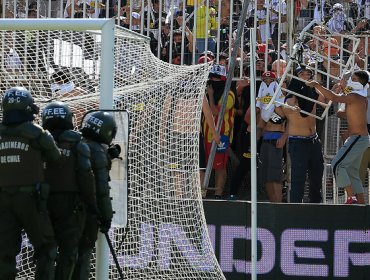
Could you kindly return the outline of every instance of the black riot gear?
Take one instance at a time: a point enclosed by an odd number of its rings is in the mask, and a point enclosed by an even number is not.
[[[27,233],[35,251],[36,263],[35,275],[33,279],[39,280],[44,279],[53,279],[56,254],[54,232],[46,211],[49,187],[44,178],[44,163],[51,164],[58,164],[61,154],[54,141],[51,134],[32,122],[17,119],[18,123],[10,117],[11,125],[0,123],[0,197],[1,205],[0,226],[1,230],[0,239],[0,279],[15,279],[17,274],[16,263],[16,256],[19,252],[16,248],[20,248],[22,239],[22,228]],[[32,117],[33,109],[27,106],[33,107],[33,101],[28,92],[14,90],[13,92],[4,96],[4,104],[5,118],[9,118],[8,112],[29,112]],[[28,115],[10,115],[11,117],[18,116],[24,117]]]
[[[0,147],[4,148],[1,154],[3,161],[10,164],[2,164],[0,170],[0,187],[14,185],[12,186],[35,185],[44,180],[43,165],[42,157],[39,151],[34,148],[30,139],[13,136],[2,136],[0,140]],[[21,172],[22,176],[14,176],[14,166],[16,166],[18,171]]]
[[[84,137],[91,140],[101,143],[109,145],[115,137],[117,130],[117,126],[112,114],[102,111],[97,111],[88,116],[86,120],[83,121],[81,132]]]
[[[39,107],[35,104],[31,94],[26,88],[22,87],[13,87],[7,90],[6,90],[3,96],[2,103],[3,118],[2,122],[4,125],[8,125],[20,123],[28,121],[34,121],[34,115],[39,113]]]
[[[121,148],[120,145],[116,144],[111,144],[107,150],[107,153],[110,159],[112,160],[117,158],[119,159],[123,159],[120,157],[119,156],[121,152]]]
[[[68,105],[62,102],[51,102],[42,110],[42,121],[43,127],[49,130],[58,146],[61,152],[63,159],[58,166],[52,165],[46,165],[45,175],[47,180],[50,185],[50,197],[48,203],[49,215],[55,231],[58,248],[58,257],[56,263],[55,280],[71,279],[75,267],[78,259],[79,242],[81,237],[86,220],[86,210],[96,212],[95,180],[91,166],[89,146],[81,141],[81,134],[73,130],[73,115]]]
[[[42,124],[43,128],[47,129],[50,131],[58,129],[64,130],[73,129],[73,114],[71,110],[68,105],[62,102],[58,101],[54,101],[49,104],[43,109],[42,114]]]

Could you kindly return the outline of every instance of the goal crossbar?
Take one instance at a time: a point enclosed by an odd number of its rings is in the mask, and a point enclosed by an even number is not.
[[[75,31],[98,30],[105,30],[105,28],[114,28],[114,20],[106,19],[92,19],[88,20],[84,19],[0,19],[0,30],[71,30]]]

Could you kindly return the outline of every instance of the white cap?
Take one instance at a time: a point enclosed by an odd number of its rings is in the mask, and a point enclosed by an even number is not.
[[[343,11],[344,9],[343,5],[339,3],[338,3],[334,4],[334,5],[332,9],[333,10],[339,10]]]

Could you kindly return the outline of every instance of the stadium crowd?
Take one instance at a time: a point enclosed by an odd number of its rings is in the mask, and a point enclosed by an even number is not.
[[[214,171],[214,191],[204,191],[204,196],[210,197],[235,199],[240,198],[240,186],[248,184],[248,172],[250,168],[250,92],[249,67],[252,55],[256,60],[257,115],[258,141],[258,180],[261,199],[279,202],[285,201],[287,181],[291,183],[290,202],[321,202],[324,167],[323,143],[327,132],[324,121],[318,118],[325,111],[332,120],[338,107],[328,103],[330,99],[304,82],[313,79],[326,88],[331,89],[338,94],[344,90],[349,77],[344,75],[346,68],[353,70],[370,70],[370,0],[326,1],[295,0],[293,10],[286,1],[272,1],[258,0],[248,6],[248,17],[245,22],[245,31],[236,61],[238,65],[228,97],[221,134],[215,137],[228,147],[217,152],[213,167]],[[145,6],[139,1],[69,1],[54,15],[69,18],[92,17],[114,17],[117,24],[149,36],[151,52],[162,60],[174,64],[188,65],[214,61],[207,86],[206,96],[216,124],[220,108],[230,56],[236,39],[236,27],[242,7],[242,1],[191,0],[183,1],[157,0],[145,1]],[[15,9],[1,9],[3,17],[41,17],[40,1],[27,4],[24,12],[14,13]],[[210,131],[209,123],[202,121],[202,140],[204,152],[201,169],[205,167],[214,135]],[[299,50],[293,51],[292,34],[297,34],[313,20],[317,20],[299,45]],[[257,23],[257,49],[251,49],[249,29]],[[363,185],[365,182],[367,163],[364,157],[363,167],[359,168]],[[279,88],[278,98],[273,106],[266,108],[274,93]],[[317,104],[294,94],[299,93],[317,101]],[[283,74],[291,59],[289,74]],[[304,196],[307,175],[308,195]],[[342,132],[347,126],[346,121],[342,121]],[[308,143],[313,150],[306,149],[304,145]],[[292,162],[288,166],[288,154]],[[294,23],[294,27],[289,26],[290,21]],[[302,112],[297,113],[297,105]],[[291,181],[286,177],[291,174]]]
[[[234,200],[247,197],[241,193],[249,190],[251,160],[257,160],[259,200],[267,200],[271,202],[320,203],[326,199],[323,184],[329,184],[325,172],[325,164],[330,165],[336,185],[346,196],[346,204],[366,204],[365,187],[368,182],[366,177],[370,162],[370,108],[368,104],[370,97],[370,1],[297,1],[291,14],[285,0],[268,2],[261,0],[250,6],[241,45],[237,51],[237,66],[230,88],[225,92],[227,75],[230,65],[230,57],[236,41],[236,25],[242,8],[241,1],[187,0],[186,5],[181,1],[149,1],[143,6],[135,1],[108,2],[68,0],[55,16],[68,18],[101,17],[115,18],[117,24],[149,36],[151,53],[166,62],[181,65],[210,63],[210,71],[205,91],[199,143],[200,175],[202,184],[208,159],[211,155],[213,140],[217,143],[215,157],[212,164],[213,174],[210,187],[203,185],[203,197]],[[114,213],[110,196],[109,171],[113,160],[119,157],[120,147],[112,143],[118,128],[112,115],[98,110],[86,118],[79,133],[73,129],[72,112],[68,105],[62,102],[50,102],[42,111],[41,127],[33,122],[39,110],[29,90],[22,87],[11,87],[2,93],[0,136],[0,235],[0,279],[14,279],[17,273],[16,258],[22,244],[22,234],[26,232],[35,250],[35,279],[85,279],[89,279],[91,267],[90,262],[99,229],[108,238]],[[80,89],[70,81],[65,68],[50,74],[41,59],[29,60],[25,67],[40,70],[40,78],[52,80],[51,92],[70,97],[85,94],[90,88]],[[5,68],[22,69],[22,63],[16,51],[40,58],[44,50],[36,39],[44,39],[42,31],[36,36],[30,32],[26,39],[1,57]],[[42,18],[41,1],[26,3],[18,7],[2,4],[1,16],[7,18]],[[91,49],[95,39],[87,36],[70,39],[71,43],[81,47],[83,59],[94,61],[98,58]],[[326,153],[330,131],[341,132],[341,148],[335,146],[332,157]],[[257,159],[251,157],[252,119],[256,120]],[[309,25],[308,33],[295,42],[289,37]],[[252,81],[256,81],[256,108],[251,108]],[[257,44],[251,44],[249,30],[256,24]],[[187,133],[179,122],[177,134],[179,138]],[[181,198],[181,180],[179,180],[175,196]],[[288,22],[294,14],[295,25],[291,31]],[[216,131],[216,122],[223,119],[220,132]],[[256,73],[250,73],[250,64],[254,62]],[[176,114],[182,115],[181,106],[176,106]],[[184,107],[194,100],[183,99]],[[340,127],[330,127],[340,119]],[[223,105],[223,94],[227,99]]]

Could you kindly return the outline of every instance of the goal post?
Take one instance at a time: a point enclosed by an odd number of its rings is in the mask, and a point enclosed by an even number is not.
[[[115,213],[109,235],[125,279],[203,279],[212,280],[225,279],[214,253],[203,210],[199,173],[199,129],[206,84],[210,65],[179,66],[166,63],[158,59],[152,54],[148,38],[115,25],[113,20],[47,19],[11,20],[0,20],[0,96],[5,89],[14,86],[23,86],[30,90],[37,104],[42,108],[54,99],[66,102],[74,113],[76,128],[87,111],[100,109],[126,110],[129,121],[120,121],[128,125],[127,157],[126,164],[119,164],[120,168],[127,166],[127,175],[123,181],[120,169],[112,174],[111,192]],[[97,246],[92,262],[90,279],[120,279],[105,240]],[[32,260],[32,246],[25,235],[23,241],[21,253],[17,258],[18,279],[32,278],[34,271]],[[121,191],[127,187],[126,194]]]
[[[100,62],[101,66],[100,75],[100,92],[99,105],[100,109],[113,109],[113,85],[114,69],[113,65],[114,57],[114,34],[115,24],[113,19],[94,19],[90,20],[78,19],[0,19],[0,30],[72,30],[77,31],[96,30],[101,31],[101,57]],[[109,248],[107,242],[102,234],[99,231],[96,247],[96,252],[97,256],[96,261],[96,273],[97,279],[109,279]]]

